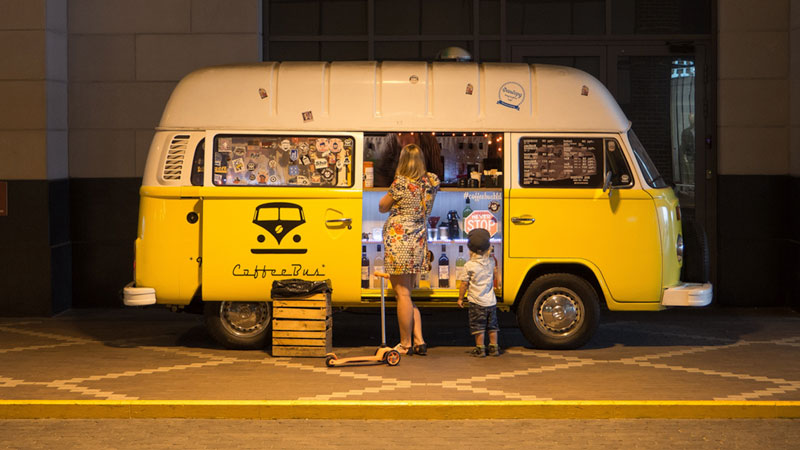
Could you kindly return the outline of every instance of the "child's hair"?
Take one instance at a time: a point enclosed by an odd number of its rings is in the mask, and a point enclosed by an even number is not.
[[[414,180],[416,180],[423,176],[426,172],[423,154],[419,146],[415,144],[408,144],[402,148],[399,159],[396,171],[396,175],[404,176]]]
[[[489,255],[492,251],[492,247],[488,247],[488,248],[482,251],[480,250],[469,250],[471,254],[476,254],[474,255],[482,256]]]

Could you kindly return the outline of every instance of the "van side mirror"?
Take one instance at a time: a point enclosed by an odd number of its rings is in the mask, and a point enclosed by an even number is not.
[[[605,191],[608,190],[608,194],[610,197],[613,188],[612,185],[612,173],[613,172],[610,171],[606,172],[604,181],[603,186],[603,192],[607,192]]]

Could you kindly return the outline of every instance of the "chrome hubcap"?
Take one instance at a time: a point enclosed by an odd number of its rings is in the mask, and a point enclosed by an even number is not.
[[[270,310],[268,304],[264,302],[221,302],[220,311],[221,322],[224,328],[230,333],[234,335],[243,337],[256,335],[263,331],[269,324],[271,317]]]
[[[534,321],[539,329],[547,334],[561,336],[566,336],[574,332],[581,321],[583,317],[583,307],[577,294],[570,290],[562,287],[547,289],[537,299],[535,305]]]

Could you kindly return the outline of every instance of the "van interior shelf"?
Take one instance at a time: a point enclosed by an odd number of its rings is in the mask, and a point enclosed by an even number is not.
[[[459,293],[459,288],[455,287],[448,288],[430,287],[417,288],[412,289],[411,294],[414,300],[447,301],[452,301],[457,300]],[[361,290],[362,300],[374,300],[380,298],[380,289],[370,288],[365,288]],[[387,302],[394,302],[395,294],[394,290],[387,286],[384,296]],[[495,293],[499,300],[502,296],[502,290],[499,288],[494,288]]]
[[[487,191],[502,192],[504,188],[469,188],[447,187],[441,187],[440,190],[442,192],[472,192],[479,191],[483,192]],[[373,191],[387,191],[389,187],[373,187],[371,188],[363,188],[363,190],[368,192]]]
[[[468,239],[461,238],[456,239],[438,240],[428,240],[428,244],[461,244],[466,245]],[[362,244],[383,244],[383,240],[366,240],[362,239]],[[503,239],[497,238],[491,238],[489,243],[501,243]]]

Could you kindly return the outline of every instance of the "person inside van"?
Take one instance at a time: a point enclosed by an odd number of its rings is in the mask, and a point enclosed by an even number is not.
[[[422,355],[427,354],[427,347],[422,333],[421,316],[419,310],[410,297],[416,275],[431,269],[427,256],[427,219],[431,213],[440,182],[437,175],[426,171],[422,148],[414,144],[409,144],[401,149],[394,179],[387,193],[379,202],[380,213],[391,212],[383,227],[383,239],[385,250],[384,266],[396,295],[398,323],[401,341],[395,348],[399,353],[409,355],[415,353]]]
[[[426,169],[437,176],[441,181],[444,176],[444,165],[441,155],[441,146],[433,134],[429,133],[403,133],[399,134],[391,133],[386,142],[386,147],[381,156],[375,163],[374,182],[374,187],[382,187],[389,186],[394,179],[401,149],[406,145],[411,144],[416,144],[422,151]]]

